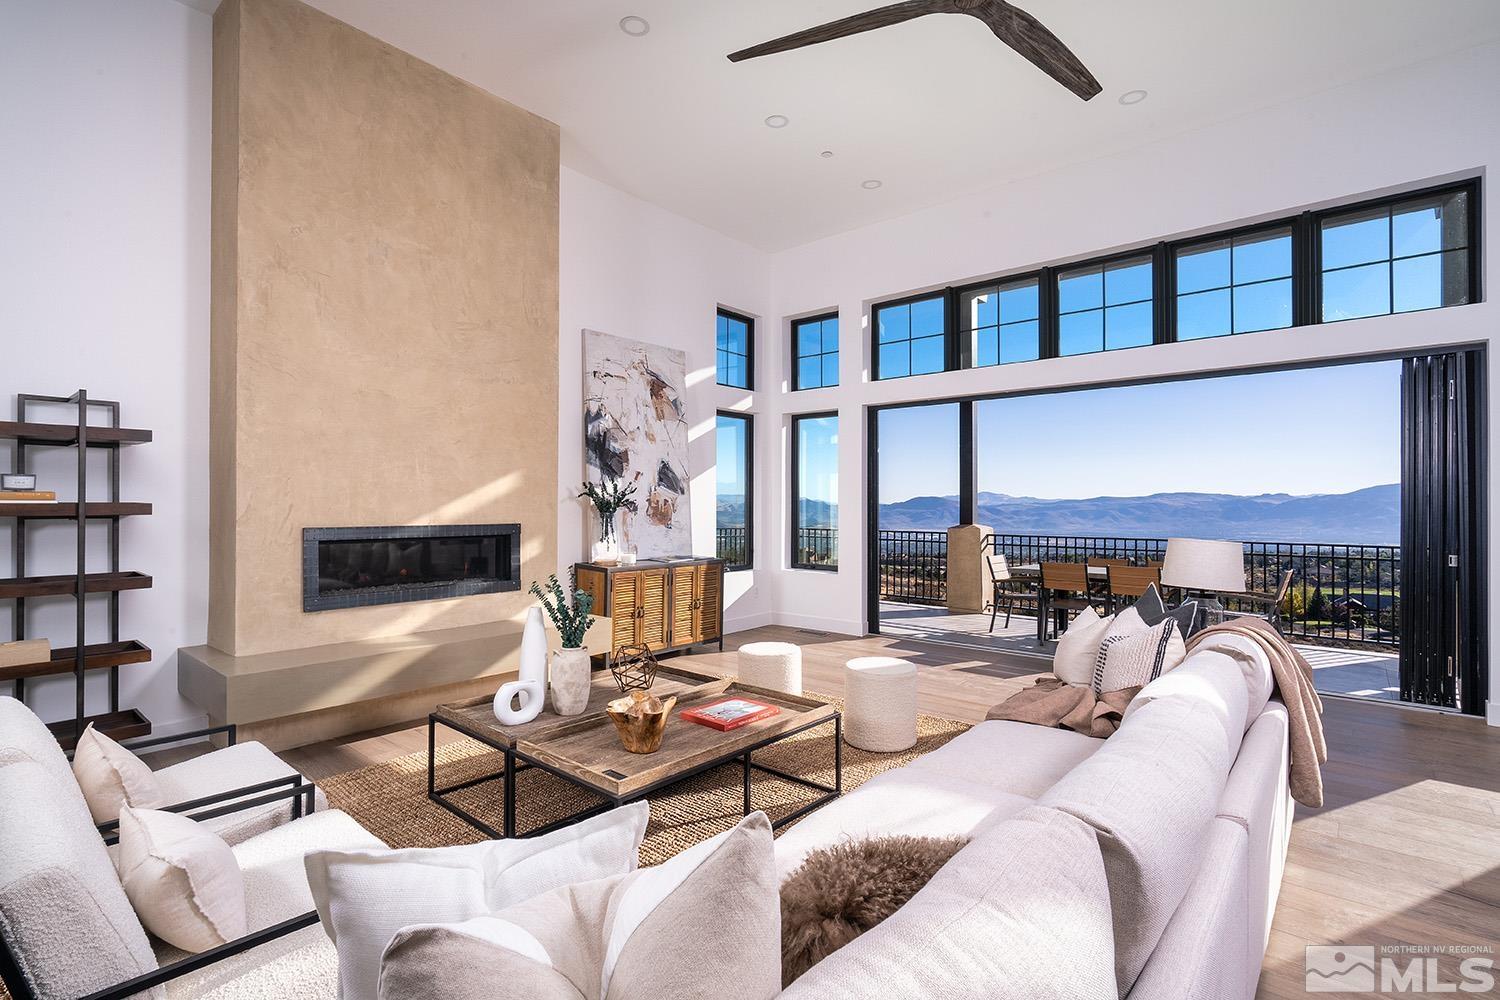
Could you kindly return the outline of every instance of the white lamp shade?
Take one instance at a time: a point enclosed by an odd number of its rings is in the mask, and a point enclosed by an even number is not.
[[[1182,538],[1168,539],[1161,577],[1164,586],[1216,593],[1243,593],[1246,589],[1246,577],[1242,544],[1238,542]]]

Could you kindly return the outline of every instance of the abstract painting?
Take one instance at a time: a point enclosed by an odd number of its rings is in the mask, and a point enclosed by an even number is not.
[[[685,402],[685,352],[584,329],[583,338],[586,475],[592,480],[620,479],[636,485],[637,512],[620,511],[618,526],[621,548],[647,558],[692,552],[688,462],[688,425]]]

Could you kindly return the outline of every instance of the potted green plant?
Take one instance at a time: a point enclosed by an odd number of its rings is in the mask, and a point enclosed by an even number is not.
[[[618,512],[623,509],[635,513],[639,508],[633,497],[637,490],[635,483],[626,483],[616,478],[610,478],[599,483],[585,482],[578,497],[590,499],[598,515],[600,526],[599,541],[593,546],[592,559],[596,564],[613,565],[619,553],[615,522]]]
[[[545,588],[534,580],[529,593],[538,598],[560,637],[560,648],[552,652],[549,674],[549,687],[553,709],[558,715],[568,716],[582,713],[586,708],[589,696],[591,667],[589,653],[584,643],[586,632],[593,622],[591,615],[593,600],[591,595],[576,587],[574,579],[570,579],[571,601],[555,574],[551,574]]]

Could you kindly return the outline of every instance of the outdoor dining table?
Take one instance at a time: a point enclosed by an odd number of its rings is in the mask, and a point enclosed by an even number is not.
[[[1038,591],[1038,609],[1036,619],[1036,631],[1038,644],[1044,644],[1048,641],[1046,637],[1047,623],[1050,613],[1050,592],[1041,587],[1041,566],[1037,562],[1009,566],[1012,580],[1037,584]],[[1088,564],[1087,571],[1090,582],[1107,582],[1108,576],[1107,567]]]

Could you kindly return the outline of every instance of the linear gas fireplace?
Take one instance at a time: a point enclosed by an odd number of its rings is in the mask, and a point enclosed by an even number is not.
[[[520,589],[520,526],[516,524],[483,525],[304,528],[303,533],[304,611],[309,612],[512,591]]]

